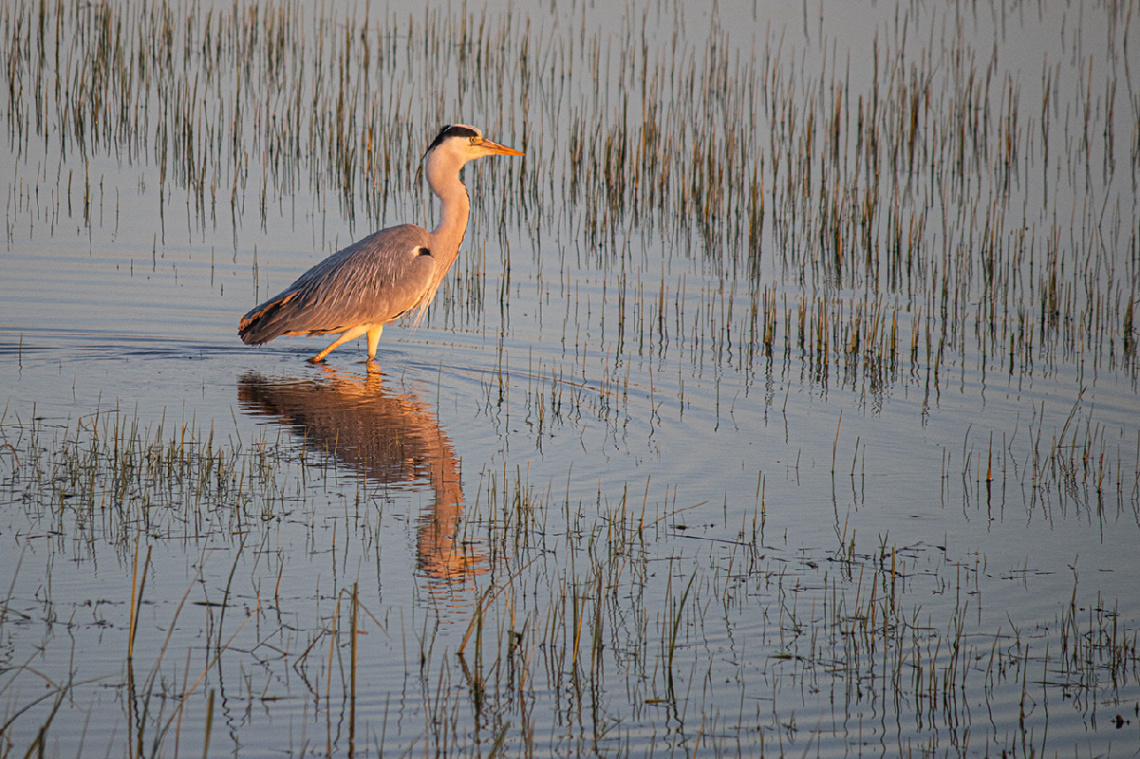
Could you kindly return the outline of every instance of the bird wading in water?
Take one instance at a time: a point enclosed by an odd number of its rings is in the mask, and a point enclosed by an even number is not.
[[[466,230],[471,205],[465,185],[459,180],[459,172],[468,161],[488,155],[522,156],[521,151],[484,139],[479,129],[460,124],[444,126],[424,154],[423,165],[428,184],[440,201],[441,219],[432,232],[411,223],[381,230],[333,254],[304,273],[289,288],[246,313],[239,322],[239,335],[246,344],[261,345],[279,336],[339,334],[335,341],[308,361],[318,364],[335,348],[362,335],[367,335],[369,361],[373,361],[384,325],[413,310],[418,321],[456,259]]]

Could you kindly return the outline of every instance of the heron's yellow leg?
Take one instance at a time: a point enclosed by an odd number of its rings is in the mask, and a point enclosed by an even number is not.
[[[383,324],[371,328],[367,331],[368,353],[368,361],[374,360],[378,345],[383,329]]]
[[[329,353],[344,343],[356,338],[368,331],[368,326],[358,326],[350,329],[341,334],[335,341],[319,353],[308,360],[312,363],[318,363],[324,360]]]

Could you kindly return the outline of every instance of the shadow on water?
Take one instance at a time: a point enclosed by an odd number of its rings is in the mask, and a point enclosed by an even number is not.
[[[269,417],[305,442],[306,449],[317,448],[374,484],[404,487],[426,482],[434,495],[431,505],[425,508],[417,521],[417,571],[451,591],[461,590],[473,577],[487,572],[485,553],[458,535],[464,506],[459,460],[451,442],[426,404],[412,393],[396,393],[386,387],[382,371],[370,364],[364,378],[321,366],[324,375],[316,379],[270,378],[248,371],[238,380],[238,402],[244,413]]]

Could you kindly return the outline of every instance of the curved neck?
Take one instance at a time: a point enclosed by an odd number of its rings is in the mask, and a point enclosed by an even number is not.
[[[458,166],[452,171],[447,173],[441,172],[429,172],[428,177],[429,185],[440,201],[440,220],[431,234],[433,241],[433,254],[448,266],[455,260],[464,237],[469,216],[470,202],[466,187],[458,178]]]
[[[429,186],[440,201],[440,219],[432,234],[432,253],[442,265],[445,272],[456,258],[466,230],[470,208],[470,202],[466,188],[459,178],[459,173],[466,161],[462,156],[445,151],[435,151],[429,157],[425,170]]]
[[[437,151],[428,158],[425,172],[430,188],[439,199],[441,213],[439,223],[430,234],[430,250],[437,263],[434,275],[417,304],[417,322],[423,315],[424,311],[433,298],[441,282],[457,258],[460,246],[464,238],[470,210],[470,202],[465,185],[459,179],[459,172],[466,160]]]

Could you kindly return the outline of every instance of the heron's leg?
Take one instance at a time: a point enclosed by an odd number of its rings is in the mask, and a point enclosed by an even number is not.
[[[350,329],[341,334],[335,341],[319,353],[308,360],[312,363],[319,363],[333,350],[343,344],[367,332],[367,326],[358,326]]]
[[[368,361],[374,361],[378,345],[383,329],[383,324],[371,328],[367,331],[368,353]]]

